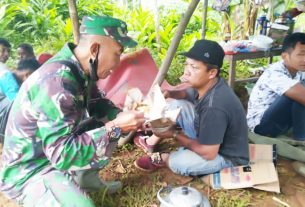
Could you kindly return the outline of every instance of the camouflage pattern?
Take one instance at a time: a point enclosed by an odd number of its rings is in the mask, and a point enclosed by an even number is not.
[[[93,202],[87,194],[81,189],[77,187],[73,180],[69,175],[56,170],[57,171],[52,171],[40,176],[38,179],[33,179],[23,190],[23,194],[20,204],[26,207],[41,207],[45,206],[50,207],[93,207],[95,206]]]
[[[16,98],[11,110],[8,120],[5,136],[2,159],[2,168],[0,174],[0,190],[5,193],[9,197],[20,201],[24,198],[23,189],[27,189],[28,185],[36,179],[42,178],[53,171],[66,173],[79,170],[103,168],[108,162],[116,143],[110,142],[105,127],[101,127],[93,130],[86,131],[78,135],[71,133],[74,128],[83,120],[89,116],[84,103],[86,94],[84,92],[89,83],[89,79],[83,72],[79,63],[72,52],[73,44],[68,44],[51,60],[33,73],[23,84]],[[84,80],[84,86],[78,82],[69,68],[55,61],[62,60],[60,59],[70,60],[74,62],[78,67],[80,75]]]
[[[133,40],[128,36],[127,35],[128,30],[127,29],[127,25],[125,22],[115,18],[107,16],[84,16],[80,27],[80,34],[88,34],[106,36],[110,37],[115,40],[123,46],[126,47],[135,47],[137,44],[137,42]]]

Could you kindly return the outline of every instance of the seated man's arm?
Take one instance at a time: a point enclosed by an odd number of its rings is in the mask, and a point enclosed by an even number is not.
[[[278,69],[273,68],[272,70],[266,70],[262,76],[259,78],[263,81],[261,81],[259,87],[262,90],[268,90],[272,93],[275,93],[280,96],[284,95],[296,101],[305,106],[305,87],[301,84],[299,80],[295,79],[293,79],[286,74],[283,73],[283,69],[280,68]]]
[[[186,89],[183,89],[179,90],[165,90],[163,93],[164,97],[167,98],[180,99],[184,99],[188,96],[187,95]]]
[[[220,110],[216,109],[208,108],[200,115],[198,126],[199,126],[198,133],[198,137],[196,140],[188,138],[182,135],[177,136],[177,140],[184,146],[206,159],[209,160],[215,159],[215,158],[219,152],[220,145],[223,141],[228,124],[228,119],[226,113]]]
[[[218,153],[220,145],[219,144],[211,145],[206,145],[200,144],[197,140],[193,140],[187,137],[186,135],[182,134],[178,134],[176,138],[182,146],[183,146],[196,153],[202,157],[207,160],[211,160],[215,159]]]
[[[284,95],[290,98],[303,105],[304,107],[305,105],[305,88],[301,83],[297,83],[285,92]]]

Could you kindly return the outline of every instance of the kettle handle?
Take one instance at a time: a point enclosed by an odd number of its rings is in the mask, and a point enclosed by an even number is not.
[[[158,191],[157,196],[157,197],[161,203],[162,204],[163,204],[167,207],[176,207],[172,205],[171,204],[164,200],[160,194],[162,193],[170,190],[171,192],[172,188],[171,186],[166,186],[168,187],[163,187]]]

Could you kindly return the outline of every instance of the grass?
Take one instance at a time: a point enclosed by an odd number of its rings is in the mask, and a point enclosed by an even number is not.
[[[291,161],[280,159],[277,166],[278,170],[282,193],[278,194],[270,192],[262,191],[251,188],[247,189],[225,190],[214,190],[206,184],[199,178],[193,178],[177,175],[167,169],[161,169],[152,173],[145,173],[135,168],[133,164],[134,160],[144,154],[144,153],[132,144],[126,144],[114,153],[111,161],[107,167],[101,171],[100,175],[105,180],[120,180],[123,184],[123,189],[115,194],[109,195],[104,191],[90,194],[97,207],[156,207],[160,205],[157,196],[158,190],[168,185],[175,187],[182,186],[190,186],[195,188],[208,198],[212,207],[278,207],[283,205],[271,199],[275,197],[284,202],[289,203],[291,207],[303,206],[301,201],[301,205],[297,205],[297,199],[294,195],[298,194],[305,195],[304,187],[305,185],[305,178],[298,175],[291,169]],[[158,150],[162,151],[176,148],[176,144],[173,139],[169,139],[162,142]]]
[[[223,190],[219,191],[214,191],[214,192],[211,197],[212,202],[213,200],[214,207],[222,207],[226,206],[231,207],[238,207],[251,206],[252,203],[251,202],[252,195],[249,191],[245,190],[229,190],[231,191],[226,190]]]
[[[109,165],[101,171],[101,177],[106,180],[121,180],[123,184],[123,189],[115,194],[109,195],[104,191],[93,193],[91,195],[97,207],[103,206],[104,207],[155,207],[159,206],[159,202],[157,198],[157,194],[158,190],[167,185],[176,186],[180,186],[185,185],[194,187],[207,197],[213,207],[233,207],[256,206],[264,206],[263,203],[266,199],[272,202],[272,197],[277,194],[251,189],[223,190],[214,190],[207,185],[198,178],[193,178],[176,175],[167,169],[162,169],[152,173],[144,173],[135,168],[133,164],[134,160],[144,154],[143,152],[130,144],[125,145],[114,153],[113,158]],[[174,148],[171,138],[166,144],[162,143],[163,147],[169,147]]]

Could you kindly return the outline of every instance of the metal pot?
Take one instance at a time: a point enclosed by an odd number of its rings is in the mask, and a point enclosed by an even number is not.
[[[183,186],[175,188],[168,186],[169,187],[161,188],[158,192],[157,197],[161,203],[160,207],[211,207],[209,202],[207,198],[194,188],[186,186]]]

